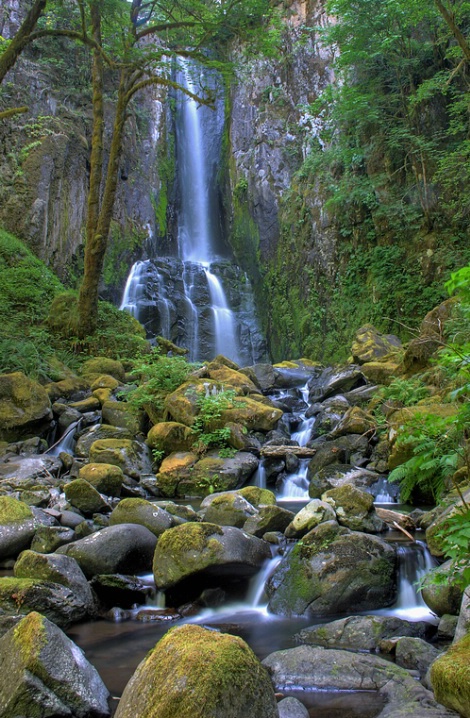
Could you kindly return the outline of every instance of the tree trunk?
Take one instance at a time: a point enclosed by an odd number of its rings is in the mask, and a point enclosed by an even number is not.
[[[19,56],[29,42],[29,35],[34,29],[38,20],[46,6],[48,0],[36,0],[14,37],[4,52],[0,55],[0,83],[2,82],[6,74],[14,65]]]
[[[470,47],[464,35],[456,23],[453,15],[444,5],[440,0],[435,0],[435,4],[438,10],[450,29],[461,49],[466,60],[470,62]]]

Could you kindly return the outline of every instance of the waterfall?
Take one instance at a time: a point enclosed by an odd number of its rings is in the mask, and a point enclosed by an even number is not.
[[[309,500],[309,496],[308,491],[309,483],[307,475],[309,460],[303,459],[300,463],[298,472],[287,476],[283,484],[279,497],[279,499],[294,499]],[[305,414],[301,414],[301,422],[297,431],[293,433],[291,438],[301,446],[306,446],[311,437],[311,434],[315,418],[306,419]],[[308,382],[301,389],[302,398],[305,404],[309,405],[309,391]]]
[[[268,360],[266,346],[255,316],[253,295],[245,274],[233,263],[230,251],[223,238],[217,177],[225,118],[222,99],[216,101],[215,110],[200,104],[181,89],[175,92],[176,166],[176,230],[177,258],[173,256],[137,262],[131,269],[122,298],[121,309],[126,309],[145,326],[149,339],[160,335],[189,350],[189,360],[206,361],[221,353],[239,364],[246,365]],[[194,95],[202,96],[209,90],[220,96],[217,74],[191,61],[179,58],[176,82]]]

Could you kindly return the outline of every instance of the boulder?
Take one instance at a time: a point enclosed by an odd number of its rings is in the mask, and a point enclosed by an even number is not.
[[[454,638],[454,641],[457,641],[464,637],[468,633],[470,633],[470,585],[465,590],[462,599],[457,626]]]
[[[274,387],[276,379],[275,369],[274,369],[273,365],[265,363],[259,363],[248,368],[254,375],[258,384],[263,392],[267,392]]]
[[[371,361],[366,363],[361,366],[361,370],[368,381],[376,385],[388,386],[400,373],[401,363],[390,358],[389,360]]]
[[[58,474],[62,471],[62,463],[59,458],[50,456],[44,454],[40,456],[17,456],[13,457],[7,462],[0,465],[0,485],[11,484],[13,480],[16,486],[39,485],[37,484],[54,486],[59,484]]]
[[[86,613],[81,598],[71,589],[59,583],[39,579],[8,577],[3,577],[0,581],[0,608],[10,614],[26,614],[36,610],[58,625],[65,627],[82,619]]]
[[[309,383],[309,401],[312,403],[319,401],[323,401],[329,397],[345,392],[366,384],[366,380],[364,376],[357,366],[351,365],[343,368],[339,368],[329,367],[323,370],[321,374],[312,378]]]
[[[232,388],[242,395],[254,394],[258,394],[260,390],[246,374],[226,366],[219,365],[215,362],[211,362],[207,367],[209,378],[217,382],[227,385],[228,388]]]
[[[463,587],[451,577],[450,572],[452,561],[448,560],[435,569],[432,573],[427,575],[424,579],[422,590],[422,596],[425,602],[433,612],[440,616],[447,614],[457,615],[459,612],[463,594]],[[435,582],[436,577],[441,579],[440,583]]]
[[[259,508],[258,513],[247,519],[243,527],[244,531],[248,533],[261,538],[267,533],[274,532],[284,533],[294,518],[294,513],[279,506],[271,505],[266,505]]]
[[[65,497],[70,504],[84,514],[90,516],[96,513],[109,511],[111,506],[104,500],[98,491],[93,486],[83,479],[75,479],[64,486]]]
[[[296,636],[297,643],[317,645],[327,648],[339,648],[357,651],[377,651],[382,640],[397,636],[410,636],[420,638],[429,638],[434,635],[436,629],[433,625],[423,621],[415,622],[406,621],[395,616],[351,616],[324,624],[312,626],[301,630]]]
[[[108,704],[109,693],[94,667],[88,662],[80,649],[56,626],[45,617],[33,611],[0,639],[0,714],[5,718],[46,716],[84,718],[104,718],[110,715]]]
[[[221,527],[214,524],[202,523],[188,523],[169,529],[159,538],[153,561],[153,569],[156,586],[163,590],[196,575],[229,576],[248,577],[257,572],[267,558],[271,558],[271,551],[267,543],[234,527]]]
[[[127,498],[120,501],[111,514],[109,522],[111,526],[122,524],[136,524],[144,526],[157,536],[173,526],[175,522],[171,514],[148,501],[138,498]]]
[[[429,667],[436,659],[440,655],[441,651],[424,640],[416,637],[400,637],[396,644],[395,653],[396,664],[409,670],[417,671],[422,679],[425,677]]]
[[[186,452],[190,450],[195,440],[195,434],[189,427],[177,422],[159,422],[152,427],[148,433],[146,442],[151,449],[155,449],[162,452],[166,455],[176,452]]]
[[[235,456],[228,458],[221,458],[217,451],[210,451],[201,459],[197,460],[197,456],[193,454],[176,453],[169,456],[162,462],[157,479],[157,485],[162,494],[166,496],[205,496],[212,493],[237,489],[243,485],[253,474],[258,466],[259,461],[253,454],[246,452],[238,452]]]
[[[115,526],[109,526],[89,536],[59,548],[56,553],[68,555],[75,559],[88,579],[98,574],[151,572],[153,555],[157,539],[151,531],[143,526],[135,524],[120,524]]]
[[[455,637],[458,624],[459,620],[459,616],[455,615],[448,614],[444,614],[439,620],[438,629],[438,638],[442,640],[448,641],[452,641]]]
[[[402,346],[399,338],[393,335],[385,335],[380,332],[371,324],[366,324],[357,330],[352,346],[351,352],[354,362],[361,364],[384,358],[389,354],[397,351]]]
[[[358,489],[352,484],[347,483],[337,488],[325,492],[322,496],[322,500],[332,502],[338,523],[356,531],[363,531],[369,533],[375,533],[387,530],[387,524],[379,518],[375,512],[373,496],[369,493]]]
[[[418,337],[410,341],[407,346],[403,359],[403,368],[408,373],[415,373],[421,370],[427,366],[430,359],[438,349],[442,348],[442,340],[444,327],[446,323],[451,317],[453,308],[457,299],[453,297],[443,302],[426,314],[421,324]]]
[[[131,440],[134,436],[126,429],[103,424],[98,424],[86,429],[80,433],[75,446],[75,453],[78,458],[88,458],[92,444],[96,441],[104,439],[124,439]]]
[[[114,497],[120,497],[124,476],[121,468],[112,464],[100,463],[89,463],[79,469],[78,478],[86,481],[90,484],[100,493]]]
[[[73,529],[62,526],[52,526],[50,527],[41,527],[37,529],[31,543],[31,550],[36,552],[45,554],[52,553],[62,545],[69,543],[76,539]]]
[[[81,375],[92,382],[97,378],[104,374],[114,377],[119,382],[125,382],[125,371],[123,366],[120,361],[113,360],[106,357],[94,357],[84,362],[81,368]]]
[[[28,548],[32,540],[36,530],[36,524],[32,511],[26,504],[11,497],[5,496],[0,496],[0,560],[5,558],[16,557],[23,549]]]
[[[233,406],[222,411],[220,421],[223,425],[229,423],[233,423],[240,424],[250,431],[263,431],[267,432],[273,430],[283,414],[282,410],[275,407],[270,400],[260,395],[250,395],[250,397],[235,397],[233,401]]]
[[[330,434],[333,439],[352,434],[357,434],[361,435],[370,434],[374,432],[376,425],[374,418],[369,414],[357,406],[349,408]]]
[[[144,412],[133,409],[127,402],[112,400],[108,400],[103,403],[102,408],[102,412],[103,422],[109,425],[123,428],[128,430],[131,434],[136,435],[143,431],[145,423]]]
[[[138,480],[142,474],[152,474],[152,464],[150,455],[150,451],[147,446],[140,442],[126,439],[101,439],[96,441],[91,445],[89,457],[91,463],[100,463],[111,464],[119,467],[128,476],[134,479]]]
[[[337,465],[332,464],[315,473],[311,472],[309,467],[307,473],[307,478],[309,481],[309,496],[312,498],[320,498],[328,490],[339,487],[345,484],[352,484],[360,489],[368,488],[377,482],[379,477],[377,473],[349,465],[337,464]]]
[[[238,490],[238,493],[251,503],[254,507],[258,508],[262,505],[276,505],[276,499],[275,495],[272,491],[255,486],[247,486]]]
[[[255,515],[257,511],[249,502],[235,491],[229,491],[227,492],[217,493],[210,495],[203,499],[200,505],[200,514],[204,522],[213,523],[222,526],[233,526],[242,528],[248,518]]]
[[[300,701],[293,697],[288,697],[281,700],[278,704],[279,718],[309,718],[309,711]]]
[[[213,391],[216,392],[222,391],[224,387],[219,383],[201,379],[194,378],[184,383],[173,392],[169,394],[165,397],[164,404],[165,411],[170,415],[174,422],[180,423],[189,427],[193,425],[199,410],[199,401]]]
[[[456,711],[465,718],[470,718],[470,635],[469,633],[455,643],[441,656],[432,664],[430,671],[430,678],[433,690],[437,700],[444,705]]]
[[[430,551],[433,556],[442,557],[444,554],[444,537],[446,533],[447,525],[447,520],[456,514],[462,513],[460,507],[454,503],[442,511],[442,510],[435,514],[430,513],[431,522],[427,524],[425,536],[427,545]],[[465,489],[463,493],[464,500],[468,503],[470,502],[470,489]]]
[[[21,371],[0,375],[0,439],[5,441],[16,440],[22,436],[31,436],[43,433],[49,426],[52,419],[51,403],[48,395],[43,386],[25,376]]]
[[[394,548],[378,537],[351,531],[333,521],[327,521],[319,525],[303,537],[282,560],[267,583],[266,590],[269,600],[268,608],[271,612],[282,615],[324,616],[345,613],[354,605],[355,611],[372,610],[393,604],[396,596],[396,578],[395,573],[396,557]]]
[[[324,521],[334,520],[336,517],[335,512],[331,506],[332,505],[316,499],[311,501],[297,513],[285,530],[285,536],[288,538],[300,538],[306,534],[316,526]]]
[[[279,718],[275,695],[268,674],[246,643],[240,638],[206,629],[195,625],[185,625],[171,630],[162,638],[139,666],[124,691],[114,718],[134,718],[139,715],[148,718],[240,718]]]
[[[288,690],[292,686],[301,686],[305,690],[337,690],[342,691],[365,690],[377,691],[387,704],[377,718],[399,718],[411,715],[415,718],[456,718],[455,714],[436,702],[431,693],[409,675],[408,671],[374,655],[357,654],[347,651],[308,646],[299,647],[276,652],[270,655],[262,662],[269,670],[276,691]]]

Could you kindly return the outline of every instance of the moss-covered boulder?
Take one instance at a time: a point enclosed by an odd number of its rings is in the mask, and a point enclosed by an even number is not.
[[[164,404],[165,410],[174,421],[190,427],[194,424],[196,417],[199,412],[199,401],[210,392],[220,392],[224,388],[222,384],[204,379],[193,378],[184,383],[174,391],[165,397]]]
[[[86,481],[91,485],[99,492],[108,496],[119,497],[121,493],[122,483],[123,485],[124,475],[121,468],[112,464],[100,463],[90,463],[83,466],[79,469],[78,478]]]
[[[447,521],[453,516],[461,512],[459,506],[460,502],[450,504],[444,511],[440,511],[434,516],[432,521],[427,526],[425,535],[427,544],[430,551],[433,556],[440,557],[444,556],[444,538],[446,533]],[[470,503],[470,489],[467,489],[462,492],[465,502]]]
[[[90,412],[94,412],[100,409],[101,405],[98,399],[91,395],[83,399],[76,401],[70,403],[69,406],[74,409],[78,411],[82,414]]]
[[[319,524],[325,521],[335,520],[336,517],[335,512],[330,504],[320,500],[314,499],[301,509],[294,517],[285,530],[285,534],[287,538],[300,538],[306,534]]]
[[[28,505],[9,496],[0,496],[0,559],[15,557],[24,549],[29,547],[36,530],[36,525],[34,520],[34,516]]]
[[[398,361],[388,360],[389,361],[384,360],[380,361],[373,361],[365,363],[361,366],[361,370],[368,381],[374,384],[388,386],[400,373],[400,364]]]
[[[73,529],[63,526],[44,526],[38,528],[35,533],[31,545],[31,550],[40,553],[47,554],[52,553],[59,547],[76,539]]]
[[[430,680],[437,700],[444,705],[456,711],[465,718],[470,718],[470,634],[468,634],[452,645],[449,650],[432,664],[430,671]]]
[[[110,715],[108,704],[109,694],[96,670],[86,659],[79,648],[56,626],[38,612],[32,612],[6,633],[0,640],[0,713],[3,718],[17,718],[22,715],[31,718],[42,718],[46,716],[69,716],[79,718],[104,718]]]
[[[165,589],[196,575],[215,576],[251,576],[259,569],[265,560],[271,556],[269,545],[264,541],[249,535],[236,527],[221,527],[214,524],[203,522],[199,523],[187,523],[170,529],[160,536],[155,552],[153,563],[153,570],[157,588]]]
[[[0,582],[0,609],[9,614],[26,614],[32,611],[38,611],[56,624],[65,627],[84,618],[85,612],[81,598],[71,589],[59,583],[39,579],[12,577],[1,577]]]
[[[132,440],[133,436],[129,430],[119,427],[103,424],[96,424],[81,432],[76,442],[75,449],[76,456],[80,458],[88,458],[92,444],[96,441],[106,439],[121,439]]]
[[[134,718],[139,715],[150,718],[225,718],[278,718],[277,703],[269,676],[247,644],[240,638],[206,629],[195,625],[186,625],[169,631],[138,667],[125,689],[116,713],[116,718]]]
[[[111,464],[119,467],[127,475],[137,480],[144,474],[152,474],[152,466],[150,454],[150,450],[141,442],[125,439],[100,439],[91,444],[89,457],[91,463],[100,463]]]
[[[221,417],[220,421],[223,426],[229,423],[240,424],[250,431],[270,431],[275,428],[277,423],[283,414],[282,410],[274,406],[270,400],[260,395],[251,395],[248,397],[235,397],[232,403],[232,407],[225,409],[221,412]]]
[[[85,361],[81,368],[81,375],[91,382],[94,381],[103,375],[109,375],[119,382],[121,383],[125,381],[125,371],[121,362],[105,357],[95,357]]]
[[[64,487],[65,496],[71,505],[85,515],[91,516],[95,513],[106,512],[110,510],[109,504],[105,501],[97,490],[89,483],[83,479],[79,478],[67,483]]]
[[[155,449],[162,452],[166,455],[176,452],[186,452],[190,450],[195,440],[195,434],[189,427],[177,422],[159,422],[152,427],[148,433],[146,442],[151,449]]]
[[[303,537],[282,560],[269,580],[266,587],[269,600],[268,609],[276,614],[287,615],[323,616],[346,613],[354,606],[355,611],[373,610],[392,604],[396,596],[396,560],[395,549],[378,537],[351,531],[332,520],[319,525]]]
[[[163,496],[172,497],[180,495],[178,492],[178,486],[184,480],[189,481],[192,475],[193,466],[198,462],[198,455],[191,452],[174,452],[164,459],[160,466],[157,478],[157,485],[159,490]]]
[[[293,512],[276,505],[265,505],[260,507],[257,513],[246,520],[243,529],[248,533],[258,537],[263,537],[266,533],[275,532],[284,533],[294,517]]]
[[[276,497],[274,493],[268,489],[264,489],[256,486],[246,486],[238,490],[238,493],[242,496],[254,506],[258,508],[262,505],[276,505]]]
[[[402,434],[407,432],[406,427],[406,423],[415,417],[420,416],[425,420],[434,416],[441,418],[448,418],[454,416],[457,410],[456,406],[452,404],[440,404],[436,403],[426,404],[425,403],[403,408],[393,412],[388,416],[388,420],[391,430],[391,449],[388,461],[388,469],[391,470],[411,459],[413,455],[412,444],[408,442],[399,441]]]
[[[120,524],[114,526],[110,526],[79,540],[61,547],[57,551],[57,553],[68,555],[76,560],[86,577],[90,579],[95,575],[120,573],[129,574],[151,571],[153,556],[157,539],[155,535],[146,527],[135,524]]]
[[[449,559],[424,578],[421,594],[425,602],[433,612],[439,616],[447,614],[458,615],[460,608],[464,589],[455,579],[450,576],[451,564],[452,563]],[[439,583],[434,582],[436,578],[441,580]]]
[[[134,409],[127,402],[112,400],[107,400],[102,405],[102,416],[103,420],[106,424],[127,429],[131,434],[136,435],[144,430],[145,424],[145,416],[144,412]]]
[[[371,493],[362,491],[351,484],[345,484],[337,488],[325,492],[322,496],[323,501],[330,501],[335,510],[338,523],[345,526],[355,531],[364,531],[370,533],[376,533],[387,529],[387,525],[378,516],[375,511],[374,504],[374,499]]]
[[[257,513],[257,509],[250,504],[246,499],[235,491],[211,494],[202,500],[200,507],[200,513],[204,521],[223,526],[234,526],[242,528],[246,520]]]
[[[122,524],[136,524],[144,526],[157,536],[173,526],[175,522],[171,514],[148,501],[138,498],[126,498],[121,501],[111,514],[109,522],[111,526]]]
[[[331,437],[335,438],[352,434],[358,434],[362,435],[373,432],[375,428],[375,421],[372,416],[367,413],[359,407],[353,406],[347,410],[343,417],[335,427],[331,433]]]
[[[259,388],[243,373],[225,366],[220,365],[215,362],[211,362],[207,367],[209,379],[210,378],[215,381],[223,384],[230,388],[236,389],[239,393],[244,395],[253,393],[255,394],[259,393]]]
[[[52,402],[56,401],[59,397],[74,400],[85,392],[89,391],[90,385],[88,381],[82,377],[71,375],[66,378],[59,381],[46,384],[44,387],[47,392],[49,397]],[[87,400],[85,399],[78,399],[70,404],[73,408],[81,409],[75,405]],[[88,408],[81,412],[90,411],[95,409]]]
[[[0,440],[13,441],[26,436],[38,435],[44,432],[49,426],[52,418],[51,403],[48,395],[43,386],[25,376],[21,371],[12,373],[0,375]]]
[[[456,298],[453,297],[443,302],[426,314],[420,326],[419,332],[419,336],[409,342],[406,349],[403,359],[403,368],[408,373],[415,373],[425,368],[436,351],[442,347],[443,328],[452,315],[453,309],[456,303]]]
[[[352,346],[351,351],[353,361],[361,365],[366,363],[386,357],[388,354],[396,352],[401,346],[401,342],[398,337],[391,335],[385,335],[380,332],[371,324],[366,324],[357,330]]]

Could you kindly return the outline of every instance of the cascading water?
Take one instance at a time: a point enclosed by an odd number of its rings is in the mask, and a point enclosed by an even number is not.
[[[309,496],[308,491],[308,484],[307,473],[309,460],[303,459],[300,462],[298,471],[294,474],[288,475],[283,484],[279,499],[295,499],[308,500]],[[301,422],[296,432],[292,433],[292,440],[297,442],[299,446],[306,446],[311,437],[312,430],[315,418],[306,418],[303,413],[301,416]],[[302,400],[308,407],[309,399],[309,391],[308,382],[301,388]]]
[[[188,348],[190,361],[207,360],[220,353],[242,365],[252,364],[267,359],[265,343],[256,322],[252,292],[245,275],[232,263],[229,251],[223,240],[221,227],[218,189],[216,183],[224,121],[223,103],[219,100],[214,111],[180,90],[175,95],[176,160],[177,202],[177,259],[173,257],[137,262],[130,271],[121,306],[143,323],[150,338],[161,335],[179,345]],[[204,95],[208,88],[217,94],[217,77],[194,63],[180,59],[176,82],[194,95]],[[227,296],[227,287],[230,287],[230,302]]]

